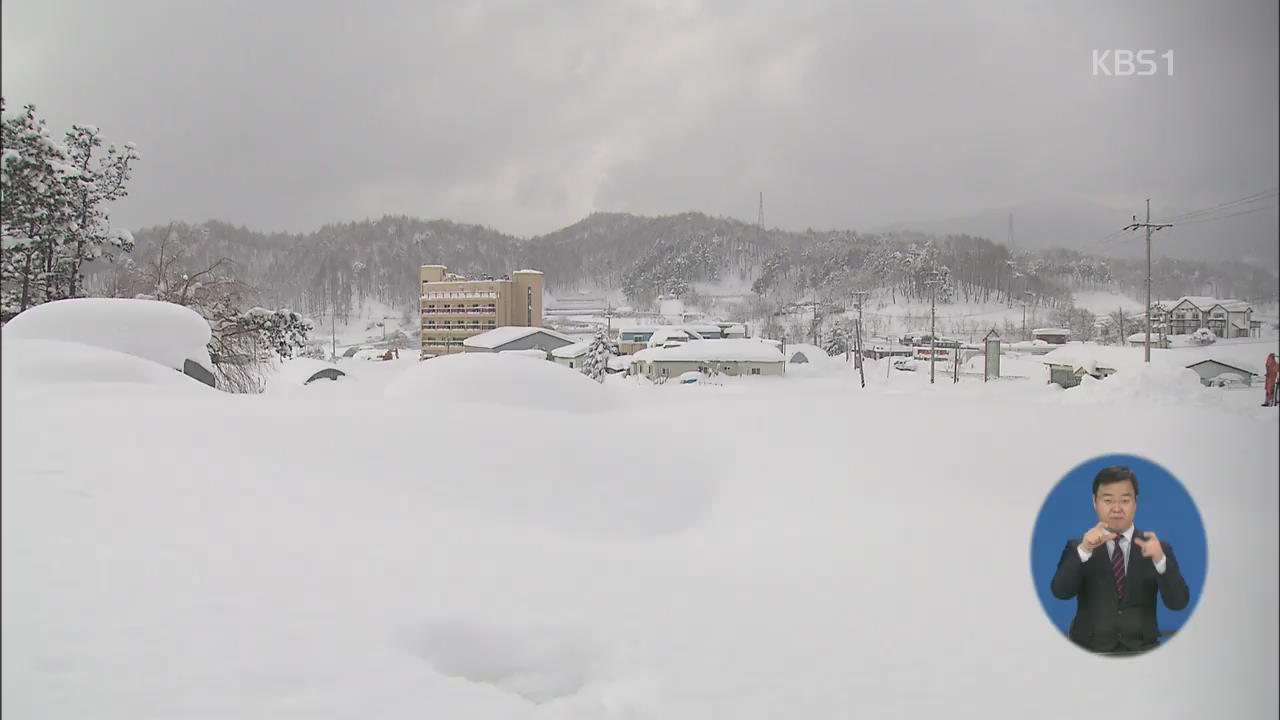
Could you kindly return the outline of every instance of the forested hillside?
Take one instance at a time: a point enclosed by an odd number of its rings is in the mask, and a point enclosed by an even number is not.
[[[308,235],[264,234],[218,222],[155,227],[135,232],[136,247],[125,264],[97,264],[89,272],[90,287],[108,294],[123,265],[153,262],[163,237],[182,250],[184,268],[193,273],[226,259],[221,269],[231,268],[241,280],[259,290],[262,302],[320,316],[335,308],[341,319],[371,299],[412,313],[417,298],[419,265],[439,262],[462,274],[497,274],[528,267],[545,271],[548,291],[554,295],[582,288],[622,294],[637,310],[652,307],[659,295],[695,296],[699,285],[720,283],[750,289],[757,303],[768,307],[812,297],[839,302],[854,290],[882,290],[894,302],[927,299],[936,280],[939,301],[1008,302],[1034,296],[1040,304],[1055,306],[1070,301],[1072,291],[1102,288],[1141,297],[1146,266],[1140,261],[1108,259],[1063,249],[1011,252],[1004,246],[984,238],[962,235],[936,236],[910,232],[866,234],[845,230],[792,232],[694,213],[652,218],[599,212],[556,232],[533,238],[517,238],[486,227],[398,216],[328,226]],[[1253,299],[1276,295],[1275,271],[1238,262],[1207,263],[1157,258],[1153,267],[1157,296],[1205,293]]]

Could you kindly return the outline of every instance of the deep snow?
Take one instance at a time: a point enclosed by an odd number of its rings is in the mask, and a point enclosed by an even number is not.
[[[553,364],[493,356],[339,364],[351,377],[276,397],[140,391],[136,384],[3,381],[2,710],[11,717],[358,718],[885,718],[1274,717],[1277,711],[1277,412],[1257,406],[1262,392],[1214,390],[1135,375],[1064,391],[1032,380],[937,382],[869,361],[863,391],[854,372],[827,378],[725,378],[722,385],[657,387],[615,376],[601,386]],[[1032,525],[1046,493],[1078,462],[1109,451],[1146,455],[1175,473],[1197,501],[1209,535],[1208,586],[1194,615],[1168,647],[1124,661],[1088,656],[1059,637],[1039,605],[1027,564]],[[481,403],[453,380],[494,382]]]

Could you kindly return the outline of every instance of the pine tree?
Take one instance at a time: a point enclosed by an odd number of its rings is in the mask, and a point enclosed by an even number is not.
[[[52,290],[55,281],[54,270],[62,240],[70,221],[70,201],[66,179],[71,171],[65,147],[51,138],[43,120],[36,116],[34,106],[27,105],[22,113],[3,118],[2,155],[0,162],[3,200],[0,204],[0,294],[4,321],[32,306],[56,298]],[[0,98],[0,112],[4,101]]]
[[[102,257],[105,246],[127,251],[133,247],[129,232],[110,228],[105,204],[125,196],[131,162],[138,157],[131,142],[122,151],[112,146],[95,159],[95,151],[103,145],[97,128],[75,125],[62,143],[53,140],[34,106],[28,104],[22,113],[3,118],[2,195],[0,212],[0,320],[5,320],[34,305],[83,294],[82,266],[87,262]],[[5,107],[0,97],[0,112]]]
[[[844,326],[836,325],[828,334],[823,345],[823,350],[830,356],[842,355],[849,349],[849,339],[847,330]]]
[[[83,293],[83,277],[80,271],[84,264],[104,256],[105,247],[129,253],[133,246],[133,237],[127,230],[110,228],[106,205],[127,195],[126,185],[131,173],[130,163],[139,157],[133,143],[126,143],[122,151],[111,145],[95,161],[94,152],[104,145],[97,127],[76,125],[66,135],[68,159],[75,169],[75,174],[68,178],[71,216],[63,262],[65,266],[62,273],[67,282],[65,297],[77,297]]]
[[[583,365],[583,373],[597,381],[603,383],[607,373],[608,360],[611,354],[608,340],[603,330],[598,329],[588,349],[586,360]]]

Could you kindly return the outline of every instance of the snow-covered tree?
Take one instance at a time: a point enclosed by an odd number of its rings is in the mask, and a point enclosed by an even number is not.
[[[67,160],[74,166],[74,173],[68,178],[71,218],[66,239],[66,251],[63,255],[68,297],[78,297],[83,291],[83,277],[80,271],[84,264],[104,256],[108,249],[127,252],[133,248],[133,236],[126,230],[112,228],[109,223],[108,204],[127,195],[126,183],[130,178],[132,161],[139,158],[133,143],[126,143],[122,150],[110,145],[95,159],[94,154],[104,145],[97,127],[76,125],[66,135]]]
[[[6,319],[36,304],[83,294],[82,265],[103,255],[104,248],[132,249],[132,236],[126,231],[109,227],[106,204],[125,196],[131,162],[138,157],[131,143],[119,150],[113,146],[94,157],[103,144],[98,128],[75,125],[62,143],[54,140],[33,106],[27,105],[21,113],[3,116],[2,200],[0,210],[0,319]]]
[[[0,169],[0,285],[5,320],[30,307],[55,298],[53,290],[59,248],[69,223],[71,214],[67,178],[73,169],[67,162],[67,148],[51,138],[43,119],[37,118],[34,106],[27,105],[22,113],[3,117],[2,154]],[[0,113],[4,110],[0,98]]]
[[[823,350],[830,356],[842,355],[848,351],[850,347],[850,340],[848,330],[842,325],[837,325],[828,332],[823,344]]]
[[[604,330],[597,330],[595,335],[588,349],[582,370],[584,374],[599,382],[604,382],[607,372],[608,361],[611,354],[610,345]]]

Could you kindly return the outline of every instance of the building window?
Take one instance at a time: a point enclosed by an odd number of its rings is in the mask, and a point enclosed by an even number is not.
[[[762,373],[761,372],[760,368],[751,368],[750,370],[750,374],[753,375],[759,375]]]
[[[665,367],[661,368],[661,372],[660,374],[664,376],[668,376],[669,374],[669,369]]]
[[[568,366],[569,364],[569,368],[572,369],[575,367],[575,364],[573,360],[570,360]]]

